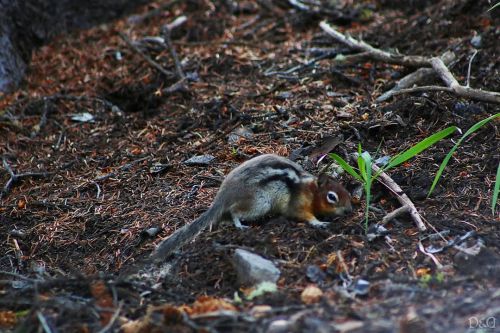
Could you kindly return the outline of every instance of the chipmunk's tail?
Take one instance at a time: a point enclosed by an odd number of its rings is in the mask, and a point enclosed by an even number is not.
[[[223,211],[223,206],[220,202],[220,200],[215,200],[213,205],[209,209],[193,222],[177,230],[170,236],[159,243],[155,250],[151,255],[150,260],[157,263],[165,259],[176,250],[196,237],[199,233],[212,224],[216,224],[221,219]]]

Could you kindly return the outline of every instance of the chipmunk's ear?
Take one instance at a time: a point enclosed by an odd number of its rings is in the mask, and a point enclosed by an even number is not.
[[[332,177],[326,173],[321,173],[318,178],[318,186],[320,187],[324,186],[329,183],[332,179]]]

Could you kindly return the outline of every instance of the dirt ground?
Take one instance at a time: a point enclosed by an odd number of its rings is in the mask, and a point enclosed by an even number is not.
[[[369,241],[364,228],[364,197],[350,215],[335,220],[326,230],[313,229],[303,222],[272,218],[240,231],[226,224],[205,232],[175,255],[173,272],[156,280],[132,278],[126,270],[148,255],[161,240],[208,209],[225,174],[249,157],[271,152],[294,159],[314,174],[335,168],[328,156],[318,162],[318,154],[333,152],[345,157],[356,150],[359,143],[376,158],[394,155],[451,124],[463,130],[500,110],[498,105],[461,98],[446,92],[401,94],[379,104],[374,100],[415,69],[366,59],[344,64],[334,62],[335,55],[356,53],[328,37],[317,25],[323,20],[376,47],[409,55],[435,56],[451,49],[458,57],[449,68],[463,85],[475,47],[478,51],[471,65],[470,86],[500,92],[500,9],[488,10],[493,4],[486,1],[325,1],[313,10],[302,10],[290,1],[156,1],[133,16],[57,39],[33,53],[31,66],[22,90],[0,97],[0,152],[4,160],[0,186],[6,186],[0,202],[0,329],[19,332],[118,332],[122,324],[137,319],[139,323],[131,332],[500,332],[500,214],[490,212],[494,180],[500,156],[500,123],[495,120],[471,136],[454,155],[432,197],[425,198],[439,164],[460,135],[442,141],[389,173],[424,216],[428,231],[420,232],[409,216],[403,215],[387,224],[388,234]],[[244,248],[276,262],[281,271],[278,291],[245,301],[230,259],[235,248]],[[184,14],[188,21],[171,31],[171,39],[187,79],[183,88],[178,90],[175,64],[169,50],[145,37],[162,36],[161,27]],[[374,184],[370,225],[401,205],[385,186]],[[324,293],[317,303],[305,304],[300,294],[309,284],[317,286]],[[226,305],[231,311],[192,310],[202,297]],[[139,45],[141,52],[161,65],[166,73],[162,73],[124,41],[120,34]],[[207,165],[189,165],[184,162],[195,155],[214,155],[215,161]],[[429,257],[421,249],[441,247],[463,235],[468,238]],[[351,192],[360,185],[345,173],[339,178]],[[20,178],[8,188],[9,168],[16,173],[37,173]],[[363,294],[354,287],[359,280],[369,281],[369,290]],[[236,303],[235,292],[244,300]],[[185,303],[191,310],[180,311]]]

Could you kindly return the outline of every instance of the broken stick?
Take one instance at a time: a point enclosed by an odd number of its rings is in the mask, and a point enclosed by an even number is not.
[[[342,43],[355,50],[366,52],[370,58],[392,64],[414,67],[431,67],[446,84],[446,87],[440,86],[435,86],[419,87],[399,90],[396,94],[420,91],[444,91],[453,93],[457,96],[462,97],[469,98],[481,101],[500,104],[500,93],[497,92],[471,88],[467,86],[463,86],[459,84],[445,64],[439,57],[428,57],[408,55],[396,54],[381,50],[374,47],[363,41],[359,41],[354,38],[345,35],[336,30],[324,21],[319,24],[326,33],[337,41]]]
[[[420,231],[424,231],[427,229],[422,219],[415,206],[411,200],[403,191],[397,183],[388,175],[384,172],[381,172],[379,167],[373,163],[372,169],[376,174],[380,174],[378,180],[385,186],[393,193],[395,194],[398,200],[402,205],[406,209],[398,209],[398,214],[405,210],[407,210],[410,215],[414,221],[419,230]]]

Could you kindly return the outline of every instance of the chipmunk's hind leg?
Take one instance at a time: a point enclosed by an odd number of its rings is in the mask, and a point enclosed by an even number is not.
[[[240,229],[248,226],[241,225],[241,220],[254,221],[259,219],[265,216],[271,212],[273,205],[272,198],[269,198],[267,193],[261,193],[257,192],[254,196],[249,196],[243,200],[239,200],[234,204],[230,208],[231,218],[235,226]]]

